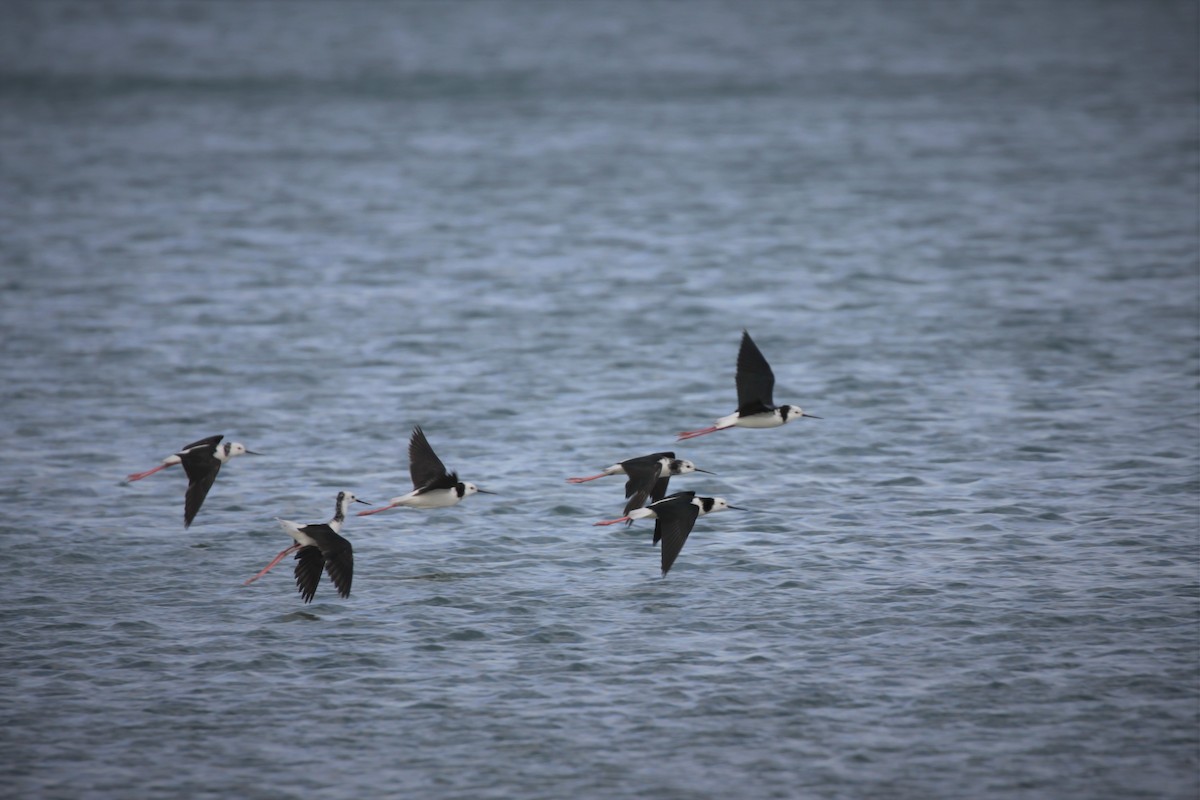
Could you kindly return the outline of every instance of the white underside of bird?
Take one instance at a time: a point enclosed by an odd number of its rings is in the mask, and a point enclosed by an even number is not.
[[[391,499],[387,507],[404,507],[424,509],[448,507],[457,504],[462,498],[456,489],[436,489],[421,493],[414,491],[408,494]]]
[[[714,427],[721,429],[732,427],[755,428],[773,428],[785,424],[779,409],[747,416],[741,416],[736,412],[721,418],[717,420]]]

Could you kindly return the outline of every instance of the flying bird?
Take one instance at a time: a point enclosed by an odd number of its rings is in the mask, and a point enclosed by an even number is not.
[[[131,482],[140,480],[159,471],[178,464],[182,464],[189,482],[185,497],[184,519],[186,528],[190,526],[209,492],[222,465],[234,457],[243,454],[259,454],[249,450],[241,442],[220,443],[224,435],[214,435],[185,446],[152,469],[128,475],[126,481]]]
[[[772,428],[782,426],[793,419],[801,417],[820,418],[803,412],[799,406],[787,405],[775,407],[773,397],[775,377],[768,363],[747,332],[743,330],[743,336],[739,352],[735,379],[738,397],[738,406],[735,412],[716,420],[715,425],[697,430],[680,432],[677,440],[685,440],[732,427],[757,428]]]
[[[306,604],[312,601],[323,571],[327,572],[341,597],[346,598],[350,595],[353,573],[353,553],[351,543],[340,535],[349,506],[354,502],[368,504],[349,492],[343,491],[337,494],[335,515],[328,523],[301,524],[289,520],[277,519],[281,526],[293,539],[294,543],[279,553],[265,568],[243,583],[249,585],[267,573],[287,555],[295,552],[296,565],[294,575],[298,591]]]
[[[640,519],[651,518],[656,520],[653,542],[662,541],[661,558],[661,573],[664,577],[673,565],[699,516],[728,509],[745,510],[729,504],[723,498],[697,497],[694,491],[677,492],[644,508],[634,509],[624,517],[597,522],[593,525],[602,526]]]
[[[401,506],[424,509],[446,507],[457,504],[465,497],[475,493],[496,494],[479,488],[473,483],[459,481],[457,473],[448,471],[433,450],[420,427],[416,425],[411,436],[408,450],[411,476],[414,489],[407,494],[392,498],[386,506],[357,513],[359,517],[366,516]]]
[[[628,501],[624,510],[625,515],[635,508],[644,506],[648,499],[652,502],[662,499],[666,494],[670,477],[696,472],[715,474],[696,467],[692,461],[675,458],[675,453],[667,451],[631,458],[608,467],[597,475],[567,478],[568,483],[579,484],[612,475],[625,474],[628,478],[625,485],[625,495]]]

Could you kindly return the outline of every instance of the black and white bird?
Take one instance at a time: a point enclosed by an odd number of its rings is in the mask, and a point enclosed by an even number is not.
[[[717,419],[713,426],[679,433],[678,440],[685,440],[732,427],[757,428],[775,428],[799,417],[820,418],[803,412],[799,406],[789,405],[775,406],[773,399],[775,377],[768,363],[747,332],[744,330],[738,357],[735,380],[738,398],[738,407],[734,413]]]
[[[241,442],[220,443],[224,435],[214,435],[187,445],[163,460],[161,464],[149,470],[128,475],[126,481],[131,482],[140,480],[161,470],[182,463],[189,482],[185,497],[184,519],[186,528],[190,526],[209,492],[222,465],[234,457],[243,454],[259,454],[249,450]]]
[[[666,575],[675,561],[699,516],[728,509],[743,510],[726,502],[723,498],[703,497],[696,496],[695,492],[687,491],[675,493],[646,507],[634,509],[624,517],[596,522],[596,526],[604,526],[632,520],[652,518],[656,520],[653,542],[662,541],[661,560],[662,576]]]
[[[358,516],[366,516],[401,506],[422,509],[439,508],[455,505],[465,497],[476,493],[495,494],[478,487],[472,483],[459,481],[457,473],[448,471],[433,450],[420,427],[416,425],[411,436],[408,450],[411,476],[414,488],[411,492],[391,499],[387,505],[372,510],[359,512]]]
[[[341,597],[346,598],[350,595],[353,573],[353,553],[351,543],[340,535],[350,504],[355,502],[368,504],[349,492],[343,491],[337,494],[335,515],[328,523],[304,524],[277,518],[281,526],[293,539],[294,543],[279,553],[264,569],[243,583],[249,585],[267,573],[287,555],[295,552],[296,564],[294,574],[297,588],[305,603],[312,602],[323,570],[327,572]]]
[[[628,501],[623,513],[628,514],[634,509],[663,498],[666,494],[670,477],[696,472],[715,474],[699,468],[692,461],[676,458],[675,453],[667,451],[632,458],[607,467],[600,473],[592,476],[567,478],[567,483],[580,484],[613,475],[623,474],[629,477],[625,485],[625,495]]]

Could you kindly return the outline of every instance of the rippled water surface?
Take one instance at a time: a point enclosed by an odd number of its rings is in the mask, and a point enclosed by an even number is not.
[[[1200,733],[1198,568],[1200,497],[1196,10],[1193,3],[564,4],[500,3],[9,3],[0,35],[0,428],[6,599],[0,607],[0,779],[6,796],[49,798],[247,797],[600,798],[1196,797]],[[733,365],[742,328],[752,333],[778,376],[776,397],[822,417],[771,431],[730,431],[678,444],[677,453],[714,472],[672,482],[750,508],[701,518],[669,577],[661,578],[649,526],[592,528],[622,508],[620,479],[565,484],[623,458],[675,447],[673,434],[734,410]],[[272,518],[327,520],[339,488],[380,503],[407,490],[406,440],[416,423],[460,477],[493,491],[451,509],[351,518],[355,586],[345,601],[324,580],[311,606],[300,602],[287,564],[248,588],[241,584],[289,541]],[[262,452],[227,465],[192,528],[183,530],[180,469],[122,484],[183,444],[217,432]]]

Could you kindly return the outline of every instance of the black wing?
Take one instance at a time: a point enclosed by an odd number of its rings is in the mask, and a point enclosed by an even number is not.
[[[199,447],[206,444],[210,449],[215,447],[223,438],[223,435],[214,435],[197,441],[190,444],[186,445],[177,452],[178,455],[182,455],[186,451]]]
[[[422,490],[454,488],[458,481],[456,474],[448,473],[444,465],[433,450],[420,427],[415,426],[410,440],[409,447],[410,473],[415,489]]]
[[[666,506],[686,503],[690,505],[692,500],[695,496],[695,491],[683,491],[672,494],[663,504],[659,505],[657,501],[653,504],[660,517],[656,520],[652,543],[655,544],[659,542],[662,537],[662,519],[670,516],[670,512]]]
[[[348,597],[350,593],[353,573],[353,556],[352,547],[349,541],[337,534],[331,532],[320,545],[327,573],[337,589],[340,596],[344,598]]]
[[[635,509],[641,509],[648,499],[661,500],[666,491],[666,479],[659,479],[659,460],[667,454],[657,453],[653,456],[644,456],[640,458],[631,458],[622,464],[629,479],[625,481],[625,499],[630,501],[624,505],[626,514]],[[658,491],[661,482],[662,493]]]
[[[736,383],[738,396],[738,411],[746,414],[750,414],[774,409],[773,392],[775,377],[769,365],[747,332],[743,330],[743,337],[737,361]]]
[[[620,464],[628,470],[629,465],[641,462],[659,462],[662,458],[675,459],[675,453],[670,451],[665,451],[632,458],[622,462]]]
[[[189,445],[179,452],[182,465],[190,482],[185,497],[185,528],[190,526],[210,490],[221,467],[221,462],[214,456],[214,449],[223,436],[215,436]]]
[[[699,514],[699,508],[694,504],[689,502],[685,505],[671,505],[669,513],[660,513],[659,523],[656,527],[656,534],[661,533],[662,544],[661,561],[662,576],[666,575],[678,556],[692,529]]]
[[[296,585],[305,604],[313,600],[325,563],[325,559],[319,547],[310,545],[300,549],[295,556],[297,562],[294,573]]]

